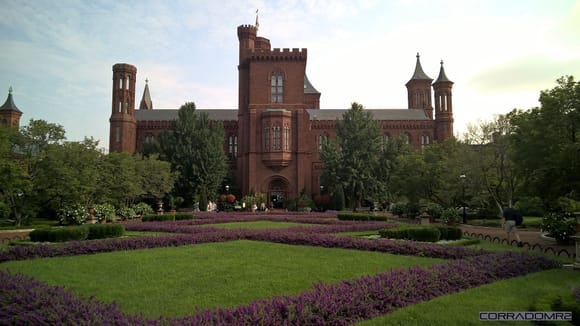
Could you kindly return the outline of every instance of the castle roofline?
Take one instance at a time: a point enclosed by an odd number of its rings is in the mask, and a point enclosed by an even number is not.
[[[5,102],[0,108],[0,110],[9,111],[13,111],[22,113],[23,112],[19,110],[15,104],[13,100],[12,91],[12,87],[10,87],[8,96]]]
[[[434,84],[443,82],[447,82],[454,83],[446,76],[445,71],[443,65],[443,61],[442,59],[440,63],[441,65],[439,75],[437,79]]]

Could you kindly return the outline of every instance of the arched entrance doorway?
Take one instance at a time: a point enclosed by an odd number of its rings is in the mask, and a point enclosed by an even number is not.
[[[287,198],[288,186],[287,181],[281,178],[274,178],[269,182],[268,189],[268,195],[270,207],[279,209],[282,208],[286,208],[285,203]]]

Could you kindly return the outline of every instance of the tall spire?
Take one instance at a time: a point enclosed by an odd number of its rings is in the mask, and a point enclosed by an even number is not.
[[[256,11],[256,18],[255,25],[257,31],[259,28],[258,13],[258,8]]]
[[[139,109],[142,110],[151,110],[153,109],[153,105],[152,102],[148,85],[148,79],[146,79],[146,83],[141,101]]]
[[[419,53],[417,53],[416,58],[417,58],[415,70],[411,80],[433,80],[428,76],[426,75],[422,68],[420,61],[420,57]]]
[[[445,73],[443,65],[443,61],[442,59],[440,63],[441,65],[439,75],[435,83],[442,82],[451,82],[451,80],[449,80]]]
[[[12,94],[13,90],[11,86],[10,86],[8,94],[8,96],[5,102],[0,108],[0,110],[13,111],[17,112],[21,112],[14,103]]]

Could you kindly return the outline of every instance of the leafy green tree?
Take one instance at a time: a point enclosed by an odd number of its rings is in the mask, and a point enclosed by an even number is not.
[[[158,155],[154,154],[148,157],[136,157],[136,172],[139,177],[140,175],[140,188],[143,192],[142,196],[147,199],[151,199],[156,202],[160,200],[173,189],[177,174],[171,172],[171,164],[167,162],[158,159]]]
[[[97,202],[102,203],[110,203],[118,207],[130,206],[144,191],[141,186],[141,176],[138,172],[137,167],[137,163],[138,157],[126,152],[116,152],[101,156],[99,171],[98,192]]]
[[[345,197],[354,211],[364,198],[376,199],[381,189],[381,184],[376,175],[381,149],[379,126],[377,121],[373,119],[372,114],[364,109],[362,105],[355,102],[348,111],[343,114],[342,118],[336,121],[337,139],[324,144],[321,153],[321,159],[324,163],[325,167],[322,178],[325,184],[339,184],[344,191]]]
[[[26,162],[18,152],[14,142],[19,135],[15,128],[7,126],[0,126],[0,217],[12,217],[15,225],[19,225],[29,216],[25,213],[31,212],[32,207],[25,204],[31,193],[32,184],[27,169]]]
[[[526,188],[530,191],[529,195],[541,195],[549,205],[555,206],[558,198],[564,196],[576,200],[580,199],[580,136],[580,82],[576,82],[572,76],[558,78],[556,87],[541,92],[540,99],[541,106],[527,111],[515,110],[509,114],[510,122],[515,126],[510,138],[513,144],[514,154],[514,161],[524,177]]]
[[[383,142],[382,147],[381,154],[379,158],[379,163],[376,174],[378,179],[381,181],[379,185],[380,190],[378,199],[382,202],[387,202],[391,203],[396,201],[397,188],[393,184],[393,178],[396,174],[399,168],[399,162],[398,158],[403,155],[411,154],[411,148],[409,144],[400,137],[390,138]]]
[[[86,138],[80,142],[66,142],[62,144],[49,144],[46,148],[42,159],[35,164],[34,181],[34,191],[40,206],[55,211],[64,207],[76,204],[80,204],[86,207],[93,205],[97,189],[97,181],[99,177],[98,163],[102,154],[97,148],[99,142],[91,138]]]
[[[217,192],[223,179],[227,173],[227,159],[223,149],[224,129],[221,123],[209,120],[207,114],[196,112],[194,102],[188,102],[181,106],[178,113],[178,118],[173,123],[170,129],[160,135],[159,141],[162,152],[162,158],[170,162],[174,171],[178,172],[175,188],[176,192],[183,198],[185,206],[191,206],[193,199],[196,194],[200,196],[200,203],[207,202],[208,197],[213,197]],[[200,204],[200,208],[204,209],[204,205]]]

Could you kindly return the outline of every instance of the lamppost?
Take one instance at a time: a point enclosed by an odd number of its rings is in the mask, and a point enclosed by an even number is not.
[[[226,192],[226,194],[229,194],[229,190],[230,186],[228,185],[225,186]]]
[[[465,182],[466,176],[465,174],[461,174],[459,177],[461,181],[462,185],[462,207],[463,211],[462,214],[463,220],[463,224],[466,224],[467,222],[466,214],[465,191]]]
[[[323,193],[324,187],[323,185],[320,185],[320,195],[324,194]]]

